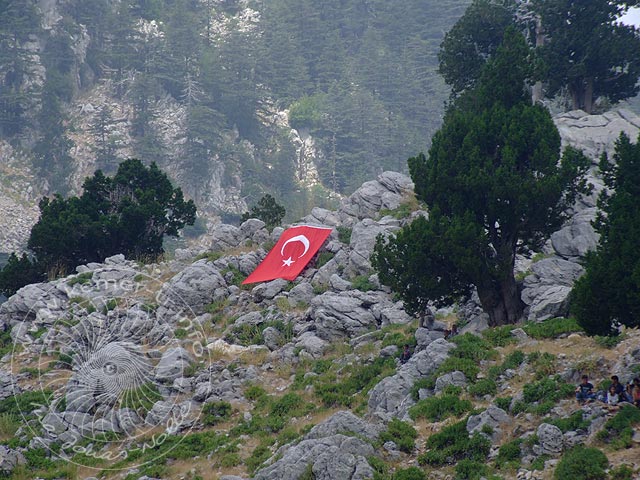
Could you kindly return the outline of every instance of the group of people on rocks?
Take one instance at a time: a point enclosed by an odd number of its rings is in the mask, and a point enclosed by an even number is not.
[[[576,398],[579,404],[584,404],[588,402],[600,401],[604,403],[611,409],[616,409],[624,402],[630,403],[640,408],[640,378],[636,377],[625,386],[619,381],[619,377],[616,375],[611,376],[611,383],[606,392],[602,391],[595,393],[593,384],[590,383],[588,375],[583,375],[581,383],[576,388]]]

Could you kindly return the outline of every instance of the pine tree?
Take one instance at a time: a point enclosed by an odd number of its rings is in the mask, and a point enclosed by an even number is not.
[[[586,272],[575,284],[571,297],[571,309],[579,323],[587,333],[594,335],[609,335],[617,332],[617,326],[640,327],[640,259],[638,255],[640,234],[640,144],[633,144],[623,132],[616,144],[613,162],[604,154],[599,165],[607,187],[612,193],[608,194],[606,189],[600,196],[598,205],[601,210],[595,225],[601,237],[596,251],[588,254],[584,264]]]
[[[409,168],[418,198],[426,203],[429,209],[429,220],[420,217],[387,242],[379,240],[372,260],[383,282],[399,293],[409,311],[422,312],[430,301],[445,305],[476,287],[483,308],[489,316],[491,325],[501,325],[519,320],[523,309],[513,271],[516,251],[539,247],[550,233],[562,223],[564,209],[572,203],[581,186],[579,179],[589,160],[574,150],[567,151],[559,164],[560,138],[547,109],[528,102],[525,83],[530,74],[530,52],[523,37],[512,30],[507,30],[502,46],[484,68],[477,88],[462,96],[447,113],[442,128],[434,136],[428,158],[422,155],[409,159]]]

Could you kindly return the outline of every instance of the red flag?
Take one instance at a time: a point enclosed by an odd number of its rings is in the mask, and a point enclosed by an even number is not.
[[[332,231],[331,228],[308,226],[298,226],[287,229],[281,236],[276,244],[261,263],[242,283],[246,284],[272,280],[278,278],[289,280],[294,280],[320,248]]]

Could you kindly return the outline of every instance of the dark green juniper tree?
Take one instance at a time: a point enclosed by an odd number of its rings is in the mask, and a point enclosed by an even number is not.
[[[613,162],[604,154],[599,165],[610,194],[603,190],[599,200],[600,214],[593,225],[601,236],[597,250],[588,254],[585,260],[586,273],[575,284],[571,297],[571,309],[580,324],[587,333],[595,335],[609,335],[615,332],[616,323],[631,327],[640,326],[640,236],[640,145],[631,143],[628,137],[623,132],[617,142]]]
[[[544,32],[548,39],[543,46],[539,48],[539,52],[547,67],[547,72],[544,76],[547,87],[546,94],[551,97],[565,88],[568,92],[574,110],[579,108],[591,113],[595,99],[606,96],[613,103],[636,95],[640,88],[636,83],[640,74],[640,37],[635,27],[621,24],[617,20],[627,7],[638,2],[611,1],[607,0],[557,0],[553,1],[535,0],[533,4],[533,11],[540,16]]]
[[[154,163],[147,167],[138,160],[130,159],[121,163],[114,177],[107,177],[99,170],[83,184],[83,194],[79,197],[64,198],[57,194],[52,199],[44,198],[39,202],[40,218],[31,231],[28,246],[34,258],[11,256],[8,264],[0,274],[0,291],[11,294],[24,285],[42,277],[46,272],[54,270],[59,273],[69,272],[78,265],[90,262],[100,262],[109,256],[121,253],[129,257],[154,258],[163,253],[163,236],[176,236],[186,224],[194,225],[196,208],[192,200],[185,201],[180,188],[174,188],[166,175]],[[24,271],[24,283],[17,282],[8,272],[15,272],[20,269]]]
[[[286,213],[285,208],[279,204],[277,202],[270,194],[265,194],[259,201],[257,205],[253,206],[249,212],[245,212],[242,216],[240,220],[245,221],[251,218],[256,218],[265,222],[266,226],[270,230],[279,225],[280,225]]]
[[[562,224],[564,210],[573,203],[576,194],[584,184],[580,179],[588,164],[587,158],[575,150],[568,150],[560,161],[560,137],[548,111],[540,105],[531,105],[525,83],[531,72],[530,52],[523,37],[512,29],[507,29],[502,46],[484,68],[477,87],[464,93],[447,112],[442,128],[434,136],[428,158],[421,154],[408,161],[417,196],[429,207],[429,219],[420,217],[387,241],[378,239],[372,260],[382,282],[392,287],[404,301],[408,311],[419,314],[429,303],[447,304],[476,288],[483,308],[489,316],[491,326],[513,323],[520,319],[523,308],[513,270],[516,252],[540,247],[546,237]]]

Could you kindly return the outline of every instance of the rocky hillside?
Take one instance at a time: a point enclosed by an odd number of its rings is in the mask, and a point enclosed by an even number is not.
[[[640,373],[640,331],[628,330],[617,344],[586,337],[567,315],[567,292],[582,270],[576,260],[597,241],[588,222],[594,208],[593,197],[580,200],[572,221],[553,235],[544,252],[518,260],[529,322],[488,330],[474,300],[437,311],[434,319],[420,325],[376,278],[368,261],[377,235],[388,235],[420,214],[409,177],[388,171],[354,191],[336,211],[317,208],[299,222],[334,227],[333,232],[310,266],[293,282],[278,280],[251,286],[241,285],[283,230],[267,231],[260,220],[251,219],[238,226],[220,224],[208,238],[206,248],[177,250],[174,258],[159,264],[142,265],[119,256],[79,267],[76,274],[52,282],[27,286],[0,306],[0,469],[7,478],[223,479],[380,479],[459,478],[548,479],[577,477],[564,473],[573,468],[593,468],[598,478],[640,478],[640,410],[631,406],[609,411],[600,401],[578,406],[573,395],[581,374],[587,372],[600,389],[614,373],[626,382]],[[625,111],[587,120],[595,128],[625,119]],[[581,128],[581,116],[574,114],[558,119],[560,127]],[[413,347],[410,359],[401,364],[399,355],[404,343]],[[459,335],[446,338],[453,323],[461,327]],[[608,140],[593,148],[610,148]]]

